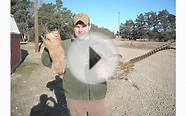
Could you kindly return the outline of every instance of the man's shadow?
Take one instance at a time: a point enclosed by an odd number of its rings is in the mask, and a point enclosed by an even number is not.
[[[55,113],[55,108],[57,103],[56,103],[54,98],[50,97],[47,96],[49,95],[43,94],[40,96],[40,100],[39,98],[40,101],[37,105],[33,106],[30,113],[30,116],[50,116],[55,115],[52,113]],[[54,106],[49,106],[49,103],[47,103],[49,100],[53,102],[54,104]],[[61,115],[57,115],[55,116],[59,116]]]
[[[48,82],[46,86],[48,88],[52,91],[54,91],[55,96],[57,100],[57,102],[53,97],[49,97],[45,94],[42,94],[40,97],[40,101],[37,105],[32,107],[30,114],[30,116],[69,116],[69,113],[66,102],[66,98],[63,87],[63,81],[59,76],[55,76],[55,80]],[[51,105],[52,104],[54,105]]]

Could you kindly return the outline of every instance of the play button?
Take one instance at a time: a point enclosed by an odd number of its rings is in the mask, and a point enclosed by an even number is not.
[[[115,57],[115,54],[118,54],[118,52],[115,46],[111,40],[111,39],[105,35],[98,33],[91,33],[88,39],[82,40],[75,39],[71,44],[68,50],[67,57],[67,64],[71,73],[72,73],[74,77],[78,79],[78,80],[88,84],[96,84],[104,82],[110,77],[113,75],[114,70],[117,66],[117,63],[119,59],[118,57]]]
[[[101,58],[90,46],[89,49],[89,69],[91,69]]]

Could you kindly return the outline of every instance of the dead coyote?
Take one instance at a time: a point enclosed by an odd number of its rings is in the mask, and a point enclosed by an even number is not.
[[[66,65],[65,53],[63,47],[61,46],[62,42],[60,35],[58,31],[53,31],[51,32],[46,34],[46,38],[44,42],[45,47],[48,49],[50,56],[52,60],[52,73],[55,75],[63,75],[65,71]]]

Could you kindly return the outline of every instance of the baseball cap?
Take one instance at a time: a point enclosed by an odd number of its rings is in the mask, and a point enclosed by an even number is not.
[[[75,26],[78,21],[82,21],[85,25],[88,25],[90,21],[89,17],[87,17],[89,16],[83,13],[79,13],[75,15],[73,19],[73,23]]]

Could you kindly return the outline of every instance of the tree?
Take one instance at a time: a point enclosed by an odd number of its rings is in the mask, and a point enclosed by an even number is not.
[[[46,29],[49,27],[47,27],[49,22],[50,22],[51,18],[54,19],[54,10],[55,6],[51,3],[45,4],[47,3],[43,3],[40,7],[38,12],[39,24],[39,33],[44,34],[46,33]]]
[[[159,11],[158,17],[159,23],[159,28],[161,32],[166,32],[168,28],[169,23],[168,25],[169,22],[168,19],[169,12],[166,10],[161,10],[163,11]]]
[[[31,2],[28,0],[11,0],[11,14],[13,14],[16,21],[18,27],[21,33],[23,41],[24,40],[29,40],[29,33],[28,33],[30,30],[32,26],[33,28],[33,19],[32,21],[33,12],[32,5],[33,7],[33,2]]]
[[[128,20],[124,23],[125,24],[121,23],[120,28],[121,36],[122,38],[126,38],[130,40],[132,39],[136,39],[134,38],[133,38],[134,24],[133,20]]]
[[[176,31],[175,16],[171,14],[165,9],[166,10],[159,11],[158,17],[159,23],[159,30],[161,33],[160,32],[161,36],[161,41],[166,41],[170,39],[175,39]]]
[[[139,15],[138,15],[135,21],[134,35],[134,38],[140,39],[144,38],[145,32],[145,23],[146,25],[145,21],[144,16],[142,13]]]
[[[61,37],[64,40],[70,38],[73,32],[72,21],[72,16],[73,16],[70,10],[66,8],[63,8],[62,1],[60,0],[56,0],[56,4],[52,4],[50,3],[46,4],[42,4],[40,8],[39,9],[39,22],[41,29],[40,29],[43,34],[46,32],[46,28],[51,31],[56,29],[60,31]]]
[[[170,34],[172,39],[176,39],[176,16],[172,14],[169,14],[168,18],[170,25],[169,24],[170,28]]]
[[[172,14],[170,14],[169,13],[168,18],[170,29],[170,31],[175,31],[176,27],[176,16]]]
[[[157,28],[156,28],[158,24],[158,16],[155,14],[157,13],[152,11],[150,12],[145,13],[146,21],[148,26],[150,30],[157,31]]]
[[[11,5],[10,3],[11,7],[11,14],[14,14],[16,11],[16,6],[17,8],[16,3],[19,1],[17,0],[11,0]]]
[[[62,6],[63,8],[63,2],[60,0],[56,0],[56,5],[57,13],[59,11],[60,13]]]
[[[120,27],[121,37],[124,38],[136,40],[137,39],[147,39],[153,41],[167,41],[171,39],[176,39],[176,23],[175,25],[176,16],[172,14],[170,14],[166,9],[161,11],[160,11],[157,13],[152,11],[144,13],[139,14],[134,21],[133,23],[133,20],[128,20],[124,23],[121,23]]]

